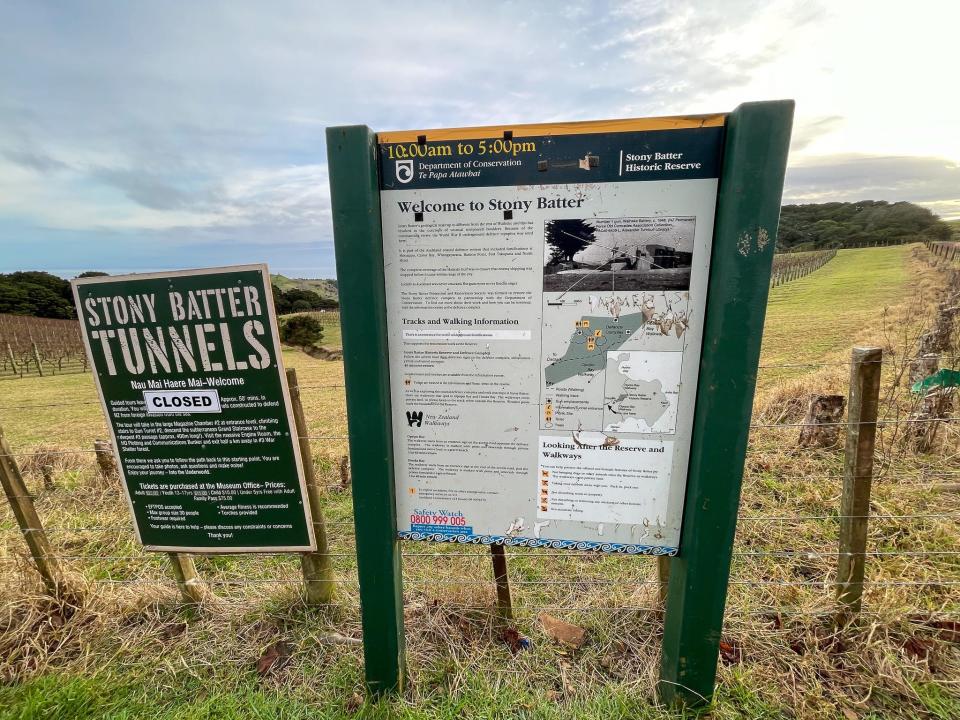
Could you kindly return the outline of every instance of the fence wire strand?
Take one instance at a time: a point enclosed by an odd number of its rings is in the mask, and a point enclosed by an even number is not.
[[[755,589],[792,588],[831,592],[837,587],[834,564],[812,579],[806,570],[799,574],[789,561],[834,560],[844,557],[863,557],[879,561],[906,558],[929,562],[910,577],[863,579],[865,592],[887,588],[913,588],[930,590],[960,586],[960,580],[935,577],[915,579],[927,573],[939,574],[937,562],[952,563],[960,551],[952,549],[908,550],[868,549],[862,552],[819,549],[756,550],[734,549],[735,568],[729,586]],[[33,558],[26,550],[0,556],[0,564],[30,566],[32,560],[53,560],[77,564],[89,561],[145,563],[144,569],[155,572],[166,559],[163,553],[144,552],[107,554],[92,556],[69,551],[93,540],[61,538],[68,549]],[[900,521],[904,526],[925,520],[960,521],[960,510],[903,514],[882,512],[859,515],[829,514],[756,515],[740,512],[739,523],[790,523],[845,520]],[[520,591],[535,588],[554,588],[571,596],[583,587],[650,588],[662,585],[659,579],[622,580],[599,576],[529,578],[519,573],[508,582]],[[785,430],[812,426],[850,428],[863,424],[882,428],[960,422],[960,414],[937,417],[884,417],[868,422],[753,422],[749,430]],[[351,589],[359,585],[352,542],[355,522],[335,520],[323,523],[332,530],[331,545],[343,541],[347,549],[325,553],[328,558],[338,561],[337,576],[329,582]],[[654,555],[575,550],[553,551],[534,547],[510,546],[505,549],[512,561],[558,558],[576,562],[642,558]],[[266,578],[224,576],[223,568],[204,569],[203,585],[222,588],[303,585],[303,575],[288,575],[291,567],[284,565],[285,572]],[[634,604],[555,604],[547,603],[515,603],[513,610],[520,615],[546,612],[663,612],[663,607]],[[428,551],[401,549],[402,558],[412,564],[425,561],[431,570],[446,561],[468,560],[490,562],[489,547],[479,545],[468,550]],[[415,602],[426,599],[423,588],[457,586],[494,588],[492,572],[490,577],[404,577],[404,582]],[[934,484],[919,486],[916,481],[960,479],[960,470],[943,468],[896,474],[888,468],[876,472],[875,482],[900,482],[911,490],[939,487]],[[132,543],[135,529],[130,525],[92,525],[72,526],[60,524],[44,528],[51,534],[94,533],[115,533],[117,544]],[[96,570],[109,576],[79,580],[92,585],[127,587],[148,586],[178,587],[171,577],[112,577],[109,568]],[[784,606],[749,610],[731,606],[726,609],[727,617],[770,616],[830,617],[833,611],[792,609]],[[759,364],[759,371],[850,368],[850,360]],[[0,405],[0,411],[18,411],[100,405],[100,400],[80,400]],[[782,561],[804,579],[741,577],[751,572],[757,573],[766,559]],[[85,447],[13,452],[2,457],[23,458],[97,454],[102,451]],[[439,611],[472,611],[497,616],[492,606],[442,602],[424,608]],[[886,354],[881,360],[866,362],[899,369],[930,356]],[[336,424],[329,430],[301,437],[311,441],[349,441]],[[901,609],[906,613],[923,613],[923,617],[960,617],[960,612],[912,607]],[[297,383],[290,390],[345,390],[341,383]],[[184,553],[201,561],[210,558],[254,559],[243,553]],[[806,480],[843,480],[846,474],[803,474]],[[15,495],[12,499],[42,500],[55,496],[56,490],[41,494]],[[0,534],[40,532],[41,528],[0,527]],[[960,363],[960,356],[941,354],[936,357],[943,366]],[[296,558],[296,553],[264,552],[253,556]],[[319,486],[326,491],[350,490],[349,485],[333,484]],[[880,616],[879,611],[867,609],[860,614]],[[243,572],[231,564],[229,573]],[[69,370],[52,375],[79,374]],[[36,375],[7,377],[14,380]],[[748,454],[762,451],[751,447]],[[115,567],[112,574],[124,575]]]

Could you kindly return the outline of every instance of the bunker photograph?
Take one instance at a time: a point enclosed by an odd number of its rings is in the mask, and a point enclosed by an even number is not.
[[[544,244],[543,291],[566,292],[654,290],[685,290],[689,288],[696,218],[690,217],[647,217],[641,218],[564,219],[551,220],[544,223]]]

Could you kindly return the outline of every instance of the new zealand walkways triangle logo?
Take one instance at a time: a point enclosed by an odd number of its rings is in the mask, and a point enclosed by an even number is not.
[[[406,417],[408,422],[408,426],[411,427],[415,425],[418,427],[421,427],[423,418],[423,411],[406,411]]]

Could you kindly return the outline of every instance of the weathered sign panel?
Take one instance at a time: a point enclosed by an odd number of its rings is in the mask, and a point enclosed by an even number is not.
[[[662,554],[678,552],[699,365],[725,115],[433,131],[378,133],[380,191],[396,478],[397,527],[401,538]]]
[[[208,552],[304,551],[314,549],[303,471],[282,363],[269,275],[264,264],[221,268],[81,279],[72,282],[84,340],[111,433],[138,539],[150,550]]]

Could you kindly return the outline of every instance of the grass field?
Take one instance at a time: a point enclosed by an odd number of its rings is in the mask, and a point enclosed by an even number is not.
[[[840,250],[833,260],[811,275],[775,288],[770,296],[764,333],[763,364],[786,364],[826,359],[845,353],[856,343],[876,340],[875,332],[882,317],[882,310],[902,303],[908,291],[921,290],[916,285],[916,275],[909,266],[910,246],[896,246],[891,248]]]
[[[9,510],[0,511],[0,718],[572,718],[674,718],[654,700],[660,626],[655,563],[649,559],[508,550],[519,631],[532,640],[532,649],[513,655],[498,635],[488,553],[481,549],[408,543],[403,549],[410,686],[399,700],[363,705],[361,651],[341,638],[360,637],[350,493],[339,489],[337,464],[347,450],[344,440],[314,442],[313,459],[325,486],[325,510],[339,585],[336,601],[330,608],[308,609],[299,599],[296,556],[198,557],[198,569],[217,597],[198,611],[182,607],[163,555],[146,555],[135,545],[118,487],[97,479],[89,447],[106,431],[89,374],[5,382],[0,403],[0,423],[17,453],[53,542],[87,599],[78,610],[67,609],[44,600]],[[905,453],[889,434],[881,444],[883,474],[874,489],[869,549],[886,554],[870,559],[863,623],[839,631],[830,624],[842,453],[795,449],[796,428],[764,428],[753,432],[747,468],[714,718],[960,717],[960,654],[955,635],[935,625],[936,617],[960,615],[959,494],[933,491],[930,485],[945,473],[960,473],[956,427],[945,432],[935,453]],[[897,247],[842,252],[821,270],[771,292],[762,361],[763,368],[755,405],[757,417],[783,416],[789,402],[815,391],[847,391],[845,361],[854,342],[879,342],[902,359],[912,351],[905,344],[923,326],[943,278],[923,261],[923,248]],[[311,435],[346,435],[342,365],[286,350],[283,361],[297,369]],[[552,644],[535,617],[541,609],[586,627],[590,641],[577,652]],[[291,654],[262,678],[255,668],[266,647],[283,641]],[[49,461],[56,469],[56,490],[44,490],[38,468]],[[905,401],[902,395],[886,389],[885,410]]]
[[[342,349],[342,344],[341,329],[339,323],[323,324],[323,336],[320,342],[321,345],[329,348]]]

